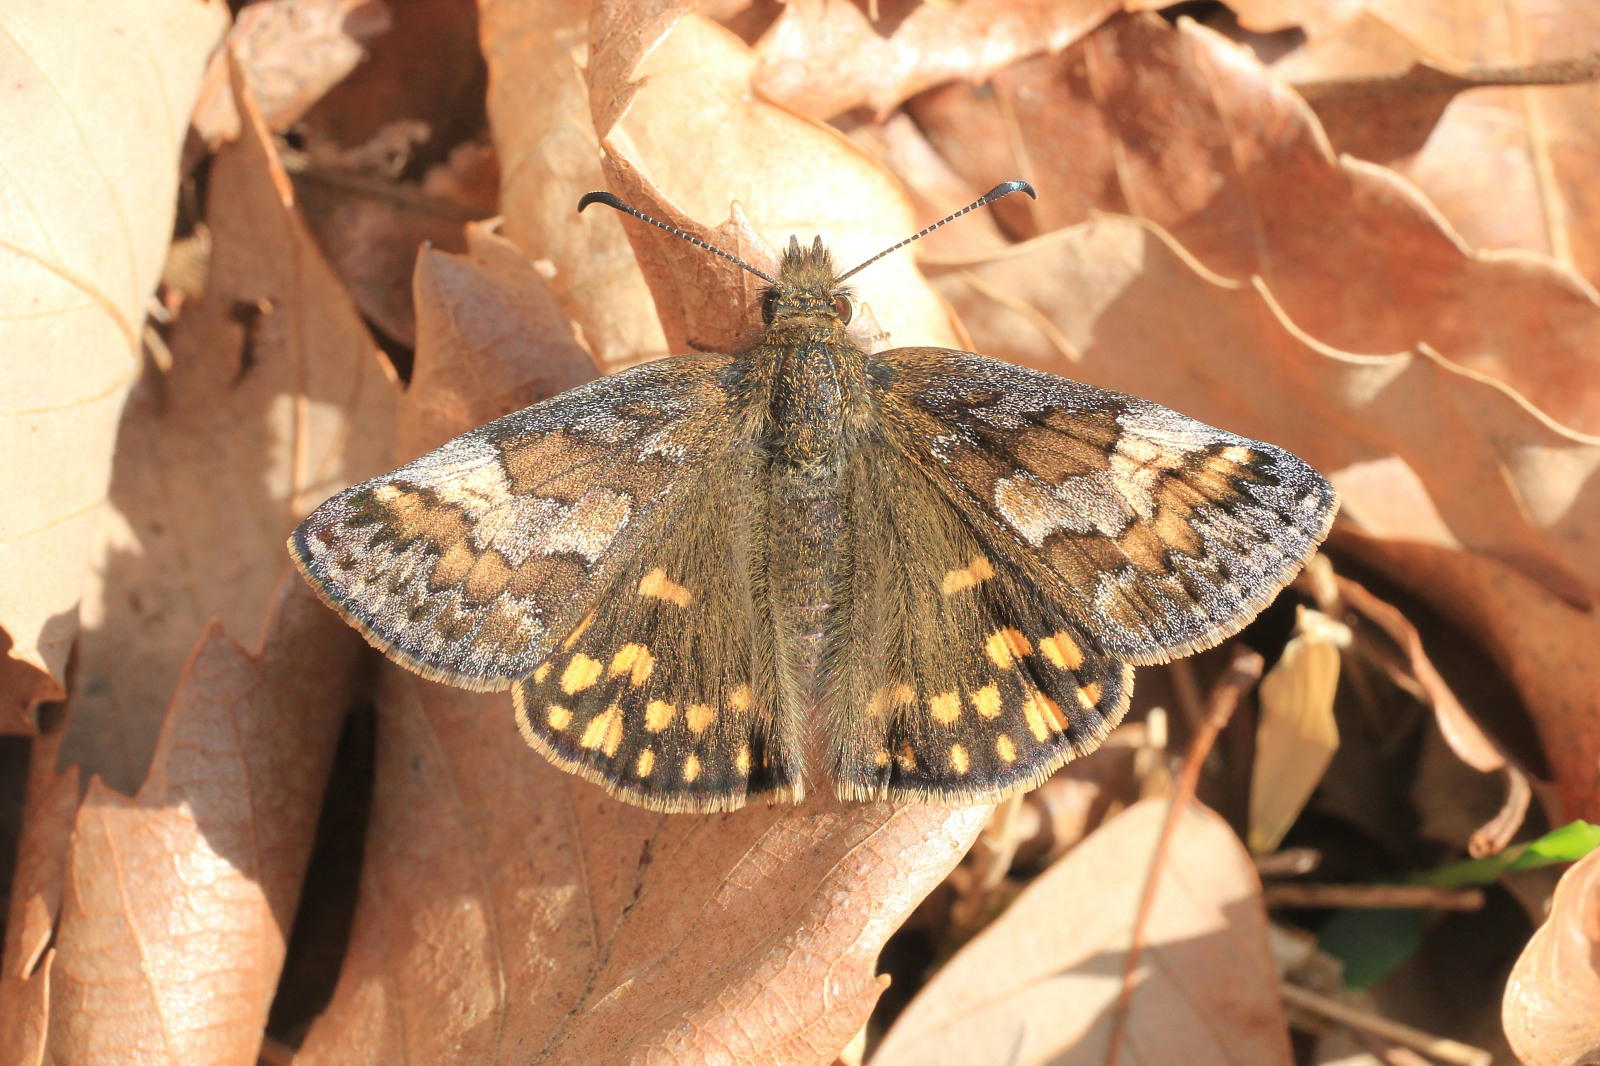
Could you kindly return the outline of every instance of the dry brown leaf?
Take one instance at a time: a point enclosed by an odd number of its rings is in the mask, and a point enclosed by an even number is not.
[[[506,694],[475,695],[425,683],[389,666],[383,688],[376,793],[356,925],[338,991],[296,1058],[299,1063],[578,1062],[625,1061],[651,1049],[689,1061],[827,1063],[862,1024],[881,990],[872,967],[884,939],[955,863],[984,823],[987,807],[960,812],[814,801],[800,807],[757,808],[719,816],[661,815],[625,805],[549,765],[519,739]],[[526,295],[515,292],[499,259],[500,286],[463,290],[434,280],[449,260],[428,258],[418,289],[426,315],[415,386],[404,399],[407,455],[556,385],[527,347],[508,344],[473,348],[474,383],[464,386],[459,356],[470,336],[445,339],[453,322],[527,322]],[[487,307],[500,293],[514,306],[497,312]]]
[[[1123,6],[1120,0],[969,0],[963,3],[882,3],[876,22],[857,4],[840,0],[787,0],[780,17],[756,45],[761,62],[752,83],[759,92],[799,114],[823,120],[857,107],[869,107],[880,116],[920,90],[955,78],[977,83],[997,70],[1026,56],[1063,49]]]
[[[571,327],[547,282],[510,242],[475,224],[467,230],[469,248],[465,256],[427,250],[418,261],[415,284],[420,347],[430,354],[416,366],[406,401],[400,405],[397,433],[419,453],[437,447],[476,420],[488,421],[521,408],[530,396],[554,396],[598,376],[594,360],[574,338]]]
[[[1407,163],[1431,140],[1445,112],[1460,94],[1470,89],[1582,84],[1595,81],[1600,72],[1600,62],[1594,57],[1510,67],[1453,71],[1419,58],[1413,46],[1401,40],[1382,21],[1364,19],[1351,26],[1332,45],[1325,40],[1293,54],[1275,66],[1275,71],[1291,81],[1312,106],[1334,149],[1408,173]],[[1387,66],[1395,51],[1403,52],[1404,62],[1395,70],[1377,69]],[[1483,234],[1468,232],[1469,240],[1503,248],[1503,242],[1483,241]],[[1484,173],[1473,174],[1474,182],[1483,189]],[[1483,103],[1476,100],[1462,104],[1469,109]],[[1547,244],[1530,250],[1551,252]],[[1503,202],[1493,215],[1504,215]],[[1344,69],[1347,62],[1357,69]]]
[[[218,152],[210,177],[211,268],[204,297],[186,308],[172,334],[173,369],[165,375],[151,367],[120,427],[110,511],[97,549],[98,567],[85,595],[74,723],[63,754],[126,792],[142,781],[167,700],[196,637],[213,618],[232,633],[251,632],[264,617],[285,560],[283,542],[300,517],[332,492],[390,466],[394,378],[297,212],[291,188],[250,105],[244,135]]]
[[[883,162],[904,184],[916,208],[918,228],[935,223],[987,192],[969,183],[934,148],[906,111],[897,111],[880,124],[860,124],[849,131],[850,138],[870,156]],[[994,211],[1021,197],[1013,197],[998,202],[989,210],[964,216],[959,225],[944,225],[925,237],[910,252],[915,257],[976,255],[1008,245]]]
[[[1556,888],[1548,918],[1533,935],[1519,957],[1507,983],[1501,1020],[1511,1045],[1524,1066],[1587,1066],[1600,1060],[1600,959],[1595,950],[1600,941],[1600,850],[1591,853],[1567,870]]]
[[[1593,606],[1573,604],[1495,558],[1483,554],[1454,552],[1396,539],[1364,538],[1351,533],[1345,543],[1384,575],[1445,612],[1487,648],[1495,665],[1506,675],[1529,710],[1560,795],[1559,816],[1600,819],[1600,718],[1595,715],[1595,693],[1600,690],[1600,620]]]
[[[1151,858],[1167,811],[1167,800],[1145,800],[1107,823],[1028,886],[1002,916],[945,964],[900,1017],[870,1061],[871,1066],[997,1062],[1021,1066],[1103,1066],[1122,980],[1122,965]],[[1256,874],[1247,853],[1222,818],[1193,803],[1181,814],[1148,921],[1121,1061],[1128,1066],[1226,1063],[1287,1064],[1292,1061]]]
[[[284,576],[260,652],[249,653],[213,625],[187,665],[164,724],[148,778],[131,799],[94,780],[78,809],[60,883],[32,883],[30,905],[50,911],[61,894],[48,969],[32,975],[33,982],[48,981],[45,1062],[251,1062],[259,1046],[310,848],[328,765],[360,673],[360,640],[320,604],[297,577]]]
[[[7,114],[0,153],[6,160],[0,224],[0,348],[11,354],[0,373],[0,448],[6,456],[6,505],[0,524],[0,731],[30,731],[32,704],[63,695],[63,669],[78,628],[77,606],[107,487],[118,415],[139,366],[142,323],[171,238],[179,149],[207,55],[224,30],[229,13],[222,2],[116,0],[96,7],[93,19],[62,5],[12,5],[4,15],[0,63],[7,71]]]
[[[80,793],[78,768],[56,769],[63,723],[57,722],[57,728],[42,730],[31,751],[21,836],[18,842],[7,917],[4,954],[0,961],[0,1033],[8,1034],[7,1043],[0,1047],[0,1062],[6,1066],[41,1066],[50,1020],[50,985],[54,953],[51,949],[60,910],[64,874]]]
[[[343,174],[313,167],[294,174],[298,205],[317,242],[341,280],[349,299],[382,334],[407,347],[415,347],[415,311],[411,288],[419,250],[430,247],[453,253],[465,250],[464,226],[493,214],[495,210],[431,196],[408,183]]]
[[[380,0],[258,0],[243,7],[226,38],[227,49],[213,53],[192,119],[195,130],[212,145],[238,137],[241,124],[228,73],[228,52],[236,57],[265,124],[275,132],[287,129],[365,58],[371,41],[392,29],[391,9]]]
[[[482,126],[486,71],[478,41],[473,0],[384,0],[392,20],[387,30],[370,38],[365,59],[317,100],[296,127],[309,156],[318,164],[417,175],[425,166],[442,161],[456,144],[476,135]]]
[[[428,684],[390,669],[382,696],[378,788],[356,924],[339,990],[296,1058],[304,1065],[643,1061],[647,1050],[674,1062],[827,1063],[865,1020],[880,990],[872,967],[884,939],[955,863],[982,825],[987,808],[962,812],[814,801],[796,808],[757,808],[716,816],[661,815],[617,803],[595,787],[553,768],[519,741],[505,695],[473,695]]]
[[[1395,643],[1398,661],[1390,666],[1404,670],[1404,677],[1433,712],[1440,736],[1458,761],[1480,773],[1503,773],[1506,787],[1500,813],[1487,824],[1472,825],[1469,849],[1476,858],[1503,850],[1522,823],[1531,795],[1526,776],[1468,711],[1428,655],[1416,626],[1398,608],[1378,598],[1360,583],[1341,575],[1334,577],[1338,605],[1348,608]],[[1463,813],[1459,795],[1450,795],[1435,807],[1450,813],[1449,822],[1457,822]],[[1453,839],[1459,835],[1433,833],[1436,838]],[[1473,701],[1483,711],[1481,699]],[[1434,818],[1435,825],[1447,820]]]
[[[1503,769],[1508,762],[1504,750],[1482,731],[1428,657],[1416,627],[1398,608],[1381,600],[1358,582],[1343,576],[1335,576],[1340,601],[1383,632],[1396,644],[1407,662],[1409,673],[1428,700],[1442,735],[1460,760],[1480,772],[1488,773]]]
[[[1162,759],[1164,754],[1151,743],[1152,731],[1145,722],[1123,722],[1092,756],[1073,760],[1037,788],[1023,796],[1012,828],[1020,838],[1016,853],[1017,865],[1039,868],[1059,858],[1105,822],[1134,803],[1151,788],[1148,763]]]
[[[1095,208],[1136,214],[1162,225],[1209,268],[1234,279],[1260,275],[1297,326],[1326,344],[1349,352],[1392,352],[1426,343],[1455,363],[1506,382],[1551,418],[1580,430],[1600,431],[1600,391],[1587,386],[1600,375],[1600,299],[1582,279],[1554,261],[1521,253],[1477,252],[1463,242],[1410,183],[1381,167],[1333,155],[1307,104],[1239,47],[1189,22],[1173,30],[1154,17],[1117,19],[1058,57],[1036,60],[1002,72],[990,97],[956,85],[925,95],[912,110],[947,156],[980,187],[1020,170],[1035,177],[1042,197],[1031,209],[1035,233],[1078,221]]]
[[[507,0],[483,0],[480,13],[482,46],[490,71],[488,109],[503,176],[502,203],[506,236],[532,259],[548,260],[555,266],[554,289],[601,365],[613,368],[646,356],[665,354],[665,342],[639,268],[618,219],[575,225],[576,202],[586,192],[604,187],[597,136],[590,118],[590,89],[581,60],[589,24],[589,4],[578,0],[533,4]]]
[[[1594,283],[1600,283],[1600,230],[1589,207],[1589,179],[1600,161],[1595,118],[1600,88],[1593,83],[1600,51],[1600,18],[1592,5],[1478,2],[1451,6],[1446,27],[1420,22],[1421,5],[1356,5],[1344,19],[1327,21],[1325,11],[1305,11],[1307,43],[1275,66],[1278,72],[1301,86],[1321,114],[1336,148],[1392,165],[1413,180],[1468,241],[1480,247],[1525,249],[1558,258]],[[1385,138],[1397,117],[1426,139],[1399,144]],[[1557,87],[1484,88],[1456,97],[1455,89],[1497,83]],[[1385,153],[1406,153],[1392,160]]]
[[[613,129],[603,131],[615,161],[625,164],[659,191],[644,208],[714,223],[728,216],[730,201],[739,203],[748,217],[742,225],[779,249],[795,234],[806,242],[819,233],[843,270],[914,232],[913,214],[890,175],[834,131],[747,96],[745,90],[756,60],[749,48],[726,29],[694,15],[681,20],[648,54],[604,64],[624,78],[645,79]],[[655,255],[642,259],[671,341],[683,329],[682,342],[734,338],[754,324],[748,276],[681,241],[641,245]],[[887,258],[850,281],[896,344],[956,344],[946,313],[907,255]],[[649,188],[613,165],[619,194],[644,193]],[[617,33],[615,39],[637,47],[636,39]],[[608,98],[615,91],[596,86],[597,97]],[[638,229],[641,242],[650,231]]]
[[[1282,444],[1332,476],[1362,537],[1341,543],[1481,638],[1492,658],[1518,688],[1548,746],[1572,814],[1600,807],[1600,731],[1591,712],[1593,691],[1600,690],[1600,625],[1587,601],[1600,586],[1599,500],[1577,491],[1582,473],[1600,466],[1600,442],[1554,425],[1502,384],[1452,365],[1430,353],[1354,357],[1317,344],[1290,324],[1266,291],[1209,277],[1157,231],[1125,220],[1107,220],[1029,242],[1011,255],[945,278],[942,288],[983,351],[1157,400],[1215,425]]]

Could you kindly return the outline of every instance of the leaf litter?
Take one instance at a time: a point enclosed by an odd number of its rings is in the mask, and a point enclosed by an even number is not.
[[[139,276],[77,270],[135,323],[154,282],[180,181],[207,203],[203,286],[160,293],[160,336],[125,413],[118,394],[78,429],[0,421],[14,457],[71,434],[77,445],[33,466],[41,517],[110,483],[111,507],[73,518],[58,541],[17,539],[0,603],[0,693],[11,729],[36,730],[0,974],[1,1061],[348,1062],[1306,1062],[1344,1047],[1351,1062],[1580,1062],[1595,1045],[1592,854],[1555,881],[1523,868],[1571,818],[1600,813],[1594,553],[1593,215],[1575,192],[1593,143],[1582,84],[1538,87],[1537,72],[1600,47],[1582,19],[1540,24],[1532,52],[1507,57],[1520,9],[1476,22],[1422,5],[1351,6],[1343,24],[1313,7],[1237,5],[1239,26],[1306,36],[1260,60],[1210,30],[1099,5],[717,4],[715,21],[683,5],[440,3],[254,7],[326,46],[237,48],[238,83],[286,88],[264,125],[227,79],[218,5],[172,8],[191,34],[139,37],[179,107],[90,144],[163,161],[118,191],[141,239]],[[958,344],[1143,396],[1298,451],[1334,477],[1347,508],[1324,557],[1241,638],[1188,662],[1141,671],[1134,712],[1105,748],[996,812],[810,803],[700,818],[625,808],[538,760],[516,737],[506,700],[431,685],[380,662],[283,572],[282,533],[325,493],[594,374],[697,344],[725,348],[750,328],[748,278],[622,218],[575,216],[577,197],[601,187],[759,263],[793,233],[821,232],[842,260],[861,259],[1014,175],[1043,194],[942,232],[860,277],[887,343]],[[347,708],[374,705],[377,736],[360,882],[318,888],[347,893],[349,921],[309,951],[332,995],[268,1015],[287,951],[322,794],[365,781],[333,752]],[[1337,117],[1315,88],[1421,63],[1467,82],[1399,148],[1352,140],[1362,105]],[[1399,905],[1419,935],[1392,978],[1356,992],[1311,933]],[[6,410],[74,409],[74,388],[130,358],[80,313],[82,344],[42,346],[84,365],[19,364]],[[74,102],[12,132],[25,158],[58,166]],[[1243,645],[1267,655],[1267,681],[1239,685],[1227,727],[1206,712]],[[38,196],[32,232],[71,248],[77,200]],[[193,110],[205,135],[178,154],[170,121]],[[1543,174],[1542,198],[1496,175]],[[24,269],[9,291],[51,298]],[[225,635],[266,632],[253,654]],[[1495,170],[1472,155],[1496,136]]]

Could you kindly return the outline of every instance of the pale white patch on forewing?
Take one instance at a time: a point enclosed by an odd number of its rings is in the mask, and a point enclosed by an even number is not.
[[[1136,515],[1147,516],[1153,508],[1153,504],[1122,483],[1113,470],[1066,478],[1054,490],[1054,494],[1066,503],[1071,517],[1060,528],[1077,533],[1094,533],[1113,537],[1122,532]]]
[[[994,488],[994,503],[1002,518],[1030,544],[1037,546],[1058,527],[1062,517],[1062,506],[1041,480],[1027,474],[1020,474],[1016,476],[998,479]]]
[[[506,502],[511,496],[511,486],[502,466],[497,460],[492,459],[466,468],[448,478],[430,480],[428,484],[440,501],[460,507],[470,516]]]
[[[1112,536],[1124,529],[1133,515],[1130,505],[1119,493],[1115,479],[1103,472],[1069,478],[1054,487],[1032,474],[1021,473],[996,481],[993,501],[1001,517],[1035,547],[1055,532],[1089,533]]]
[[[1120,443],[1117,451],[1110,456],[1109,472],[1103,476],[1110,490],[1118,495],[1132,512],[1143,518],[1149,519],[1156,510],[1155,491],[1167,465],[1163,462],[1148,463],[1131,457],[1123,451]]]
[[[557,521],[568,509],[555,500],[542,496],[508,496],[492,509],[473,515],[475,522],[472,538],[475,548],[496,550],[513,566],[521,565],[535,550],[542,550],[544,531],[552,523]]]
[[[545,554],[569,552],[581,555],[591,564],[597,562],[630,518],[632,512],[631,497],[608,489],[596,488],[588,491],[546,528],[538,546]]]

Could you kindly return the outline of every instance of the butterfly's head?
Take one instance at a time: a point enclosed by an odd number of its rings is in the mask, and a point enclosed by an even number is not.
[[[831,256],[819,237],[808,247],[802,246],[797,237],[792,237],[781,261],[777,279],[764,291],[762,298],[763,322],[769,326],[778,321],[798,321],[810,319],[821,325],[847,324],[852,316],[851,292],[839,283]]]

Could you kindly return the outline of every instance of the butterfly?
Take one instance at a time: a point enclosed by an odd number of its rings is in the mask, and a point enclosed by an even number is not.
[[[958,350],[909,346],[869,356],[846,332],[854,304],[844,281],[867,265],[968,211],[1030,186],[1016,180],[841,275],[821,242],[790,241],[775,277],[600,192],[584,196],[677,234],[761,277],[763,333],[741,352],[670,357],[594,381],[473,430],[401,468],[335,495],[304,520],[288,542],[296,563],[318,594],[389,657],[425,677],[475,690],[512,689],[517,726],[532,748],[626,801],[665,811],[726,811],[757,797],[797,802],[819,776],[843,799],[974,804],[1033,788],[1068,760],[1094,749],[1127,710],[1135,665],[1156,664],[1215,645],[1247,624],[1297,572],[1329,530],[1338,498],[1326,479],[1286,450],[1208,426],[1151,402]]]

